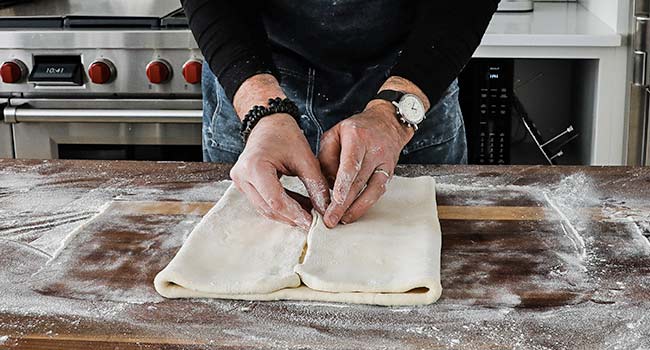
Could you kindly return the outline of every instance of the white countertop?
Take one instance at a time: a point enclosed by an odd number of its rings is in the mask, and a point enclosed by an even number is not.
[[[596,47],[620,47],[623,43],[623,36],[603,22],[583,6],[576,3],[536,3],[534,11],[529,13],[496,13],[482,41],[482,46],[551,46]]]

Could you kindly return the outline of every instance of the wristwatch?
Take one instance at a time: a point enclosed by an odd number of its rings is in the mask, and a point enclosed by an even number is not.
[[[424,104],[419,97],[415,95],[393,90],[383,90],[376,95],[375,99],[380,99],[388,101],[396,107],[396,115],[399,121],[414,129],[416,131],[418,130],[418,126],[426,117]]]

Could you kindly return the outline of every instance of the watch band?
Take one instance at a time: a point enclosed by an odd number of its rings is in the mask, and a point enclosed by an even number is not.
[[[387,101],[394,105],[396,110],[396,116],[399,121],[407,126],[412,128],[416,131],[419,129],[418,124],[422,121],[415,123],[408,120],[402,115],[399,104],[404,96],[408,94],[404,92],[393,90],[387,90],[389,89],[380,91],[376,96],[375,99],[379,99]]]
[[[405,94],[404,92],[393,90],[382,90],[376,95],[375,99],[380,99],[385,100],[391,102],[398,102]]]

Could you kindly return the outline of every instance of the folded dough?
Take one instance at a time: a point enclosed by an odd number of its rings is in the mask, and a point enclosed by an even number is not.
[[[440,265],[441,232],[437,216],[435,200],[435,182],[431,177],[409,178],[395,177],[388,186],[387,192],[365,216],[356,222],[331,229],[326,228],[320,216],[314,212],[314,220],[308,233],[264,218],[253,209],[244,196],[231,186],[220,201],[209,211],[193,231],[169,265],[158,274],[154,281],[155,288],[162,296],[170,298],[197,297],[254,300],[311,300],[384,305],[413,305],[434,303],[441,294]],[[300,261],[306,247],[304,261]]]

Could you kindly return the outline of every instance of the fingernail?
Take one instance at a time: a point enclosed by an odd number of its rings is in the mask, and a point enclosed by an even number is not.
[[[333,215],[330,215],[327,220],[327,223],[329,227],[333,227],[337,225],[339,221],[339,218]]]
[[[326,226],[330,227],[331,225],[331,219],[332,219],[331,215],[326,214],[323,218],[323,222],[327,225]]]

